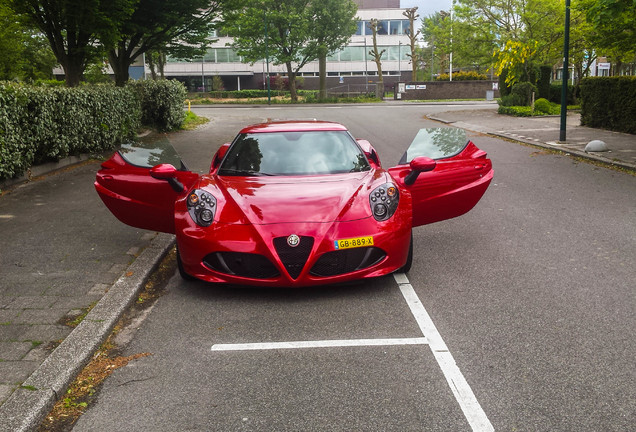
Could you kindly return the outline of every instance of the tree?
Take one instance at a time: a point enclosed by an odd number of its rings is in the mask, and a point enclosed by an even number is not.
[[[98,53],[97,34],[114,38],[115,30],[114,24],[132,12],[131,5],[136,0],[6,0],[13,11],[26,19],[41,32],[45,35],[58,62],[64,70],[67,85],[72,87],[79,84],[84,70],[93,57]]]
[[[383,78],[382,67],[381,62],[381,58],[386,50],[384,48],[379,52],[377,42],[377,37],[378,27],[382,25],[377,19],[370,19],[369,25],[372,31],[373,48],[369,53],[376,64],[377,68],[378,78],[378,82],[376,86],[376,95],[380,95],[380,91],[384,91]]]
[[[580,0],[576,8],[585,11],[587,21],[592,27],[592,39],[596,46],[601,49],[605,49],[629,55],[633,55],[636,48],[636,3],[632,0]]]
[[[323,0],[311,2],[311,7],[313,11],[314,21],[314,36],[318,46],[319,76],[319,99],[323,101],[326,97],[326,66],[327,56],[333,53],[344,46],[355,32],[357,27],[356,20],[357,5],[352,0]]]
[[[219,10],[219,2],[211,0],[182,0],[176,1],[154,0],[138,0],[133,13],[118,22],[116,27],[118,33],[116,38],[112,38],[110,32],[100,36],[101,41],[107,49],[110,64],[115,74],[116,85],[121,86],[127,82],[129,77],[128,71],[130,66],[140,55],[151,50],[174,49],[179,52],[178,58],[191,58],[203,55],[206,49],[210,34],[214,27],[213,20]]]
[[[411,58],[412,69],[412,73],[411,80],[416,81],[417,79],[417,66],[420,59],[416,44],[418,36],[421,34],[421,30],[415,30],[415,20],[419,19],[419,14],[417,14],[418,7],[412,7],[403,12],[403,14],[409,21],[409,30],[408,34],[410,43],[410,54],[406,54]]]
[[[343,2],[332,0],[323,0],[322,4],[311,0],[228,0],[224,5],[223,20],[230,35],[234,37],[234,48],[248,62],[255,63],[267,56],[274,64],[285,65],[287,72],[291,101],[297,101],[296,78],[298,73],[306,64],[340,48],[355,30],[348,18],[352,12],[352,6],[349,1]],[[338,10],[344,11],[344,16],[339,18],[335,16]],[[336,28],[331,31],[327,26],[334,23],[337,19]],[[329,12],[329,7],[335,10]]]

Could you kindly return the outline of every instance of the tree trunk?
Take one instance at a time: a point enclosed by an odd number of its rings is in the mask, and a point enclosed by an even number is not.
[[[319,100],[323,101],[327,98],[326,81],[326,73],[327,51],[324,46],[321,46],[319,52]]]
[[[287,62],[286,65],[288,73],[289,86],[291,101],[295,103],[296,101],[297,103],[298,98],[296,90],[296,83],[295,81],[296,75],[293,69],[291,62]]]
[[[84,68],[84,56],[66,57],[66,64],[62,64],[65,74],[65,82],[68,87],[74,87],[78,86],[81,80],[83,74]]]
[[[129,67],[132,63],[132,60],[127,57],[123,52],[120,54],[115,50],[113,49],[109,51],[108,55],[110,63],[115,75],[115,82],[116,86],[121,87],[125,85],[129,78]]]

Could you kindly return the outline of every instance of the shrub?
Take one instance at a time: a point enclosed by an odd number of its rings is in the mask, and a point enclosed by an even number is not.
[[[556,104],[549,102],[546,98],[541,98],[536,100],[534,106],[536,114],[555,115],[560,114],[560,106]]]
[[[608,129],[627,133],[636,134],[636,87],[636,76],[620,76],[618,77],[596,77],[583,79],[581,83],[581,123],[587,126]]]
[[[562,86],[562,82],[553,82],[550,86],[549,101],[554,103],[561,104]],[[575,89],[573,85],[568,85],[567,96],[566,94],[567,105],[572,105],[576,104]]]
[[[142,124],[154,127],[161,131],[165,131],[178,129],[184,121],[185,115],[183,108],[187,93],[184,85],[178,81],[174,80],[147,80],[143,81],[135,81],[126,85],[136,93],[141,105],[141,120]]]
[[[537,81],[538,98],[542,98],[549,99],[550,97],[550,81],[552,72],[552,68],[549,66],[540,66],[539,71],[539,77]]]
[[[515,96],[520,103],[514,105],[525,106],[530,106],[532,102],[532,94],[537,92],[536,86],[528,82],[520,82],[513,86],[511,94]]]
[[[461,72],[453,73],[453,80],[459,81],[472,80],[489,80],[488,76],[484,74],[481,74],[475,71]],[[436,81],[449,81],[449,74],[444,73],[436,77]]]
[[[37,87],[8,83],[0,83],[0,180],[21,175],[31,164],[60,159],[72,155],[99,152],[111,148],[134,135],[139,125],[140,113],[139,103],[135,95],[130,89],[107,86],[85,86],[77,88],[55,87]]]

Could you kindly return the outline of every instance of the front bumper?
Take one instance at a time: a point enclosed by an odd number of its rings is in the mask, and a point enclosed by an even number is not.
[[[373,217],[349,222],[317,223],[288,223],[264,225],[247,225],[215,223],[207,228],[198,227],[188,215],[182,213],[176,220],[177,243],[185,272],[201,280],[216,283],[277,287],[294,287],[333,284],[386,275],[402,267],[406,262],[410,240],[411,218],[397,214],[388,222],[377,222]],[[373,236],[373,246],[336,250],[334,241],[358,237]],[[301,239],[297,247],[287,246],[287,238],[294,233]]]

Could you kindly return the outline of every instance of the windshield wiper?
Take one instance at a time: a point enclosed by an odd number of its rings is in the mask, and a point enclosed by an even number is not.
[[[243,176],[274,176],[274,174],[263,172],[252,170],[227,169],[222,169],[219,173],[220,175]]]

